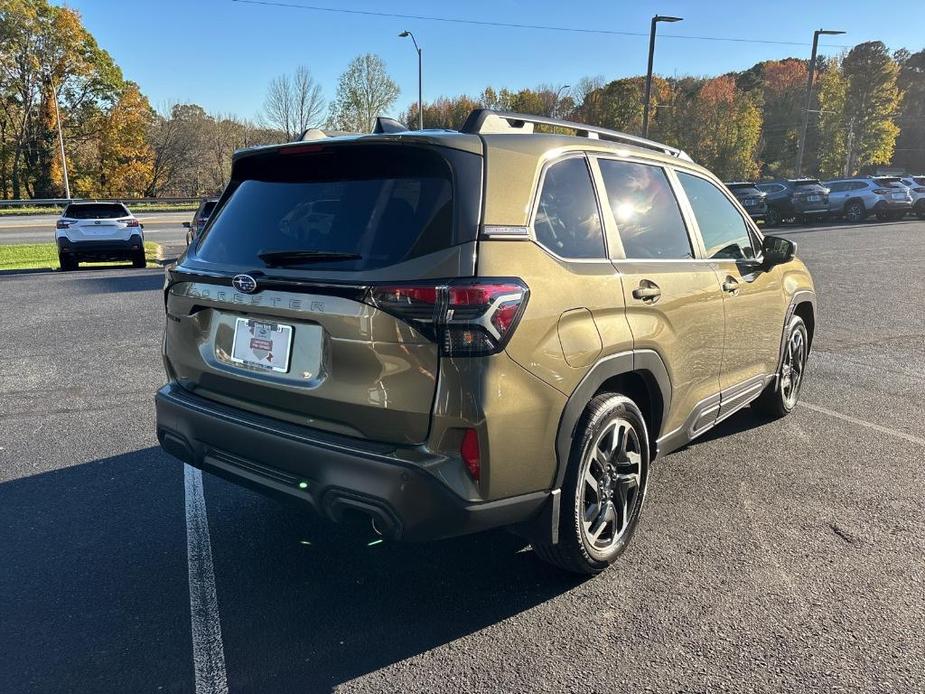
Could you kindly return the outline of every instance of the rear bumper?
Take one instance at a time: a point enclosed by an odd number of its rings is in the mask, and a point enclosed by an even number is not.
[[[874,205],[873,209],[875,212],[894,211],[908,211],[912,209],[912,202],[907,200],[900,201],[888,200],[880,200]]]
[[[474,502],[461,498],[425,469],[426,463],[411,463],[398,457],[401,451],[393,446],[326,434],[217,404],[193,394],[169,383],[156,394],[157,437],[164,450],[186,463],[258,491],[295,500],[334,522],[341,520],[346,512],[358,512],[371,516],[384,536],[411,541],[431,540],[528,522],[540,513],[550,493],[540,492],[489,502]]]
[[[133,254],[143,250],[143,238],[139,235],[135,234],[126,240],[113,239],[72,241],[62,236],[57,239],[58,251],[63,254],[69,254],[81,259],[88,259],[92,258],[104,260],[130,258]]]

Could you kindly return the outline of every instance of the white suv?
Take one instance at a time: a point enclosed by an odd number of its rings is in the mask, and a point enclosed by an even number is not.
[[[921,219],[925,219],[925,176],[903,176],[900,180],[910,191],[912,197],[913,205],[912,211]]]
[[[145,267],[143,226],[121,202],[76,202],[68,205],[56,225],[56,240],[61,271],[74,270],[81,261],[131,260],[134,267]]]

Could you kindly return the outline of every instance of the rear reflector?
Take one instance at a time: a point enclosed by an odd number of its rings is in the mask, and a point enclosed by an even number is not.
[[[467,429],[463,437],[460,447],[460,453],[463,461],[470,475],[474,481],[478,482],[480,478],[480,453],[478,436],[475,429]]]
[[[430,339],[438,343],[444,356],[480,356],[496,353],[502,349],[510,338],[525,308],[529,292],[525,284],[517,279],[454,280],[438,284],[415,284],[370,287],[365,302],[406,321]]]

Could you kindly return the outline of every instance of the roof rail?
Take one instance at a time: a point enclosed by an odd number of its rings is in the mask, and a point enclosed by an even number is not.
[[[692,161],[688,154],[677,148],[643,138],[604,128],[553,118],[512,112],[498,111],[490,109],[475,109],[468,116],[460,132],[471,134],[479,134],[509,132],[532,133],[534,125],[544,125],[574,130],[577,136],[593,139],[600,139],[653,150],[688,161]]]

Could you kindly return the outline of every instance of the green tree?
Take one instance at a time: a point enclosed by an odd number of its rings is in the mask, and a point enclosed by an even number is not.
[[[850,175],[869,165],[887,163],[892,159],[899,130],[895,120],[900,103],[900,94],[898,84],[899,68],[881,41],[858,44],[846,54],[839,65],[831,65],[826,72],[838,71],[839,75],[830,75],[828,89],[820,88],[819,96],[820,114],[820,170],[826,175],[839,172]]]
[[[925,172],[925,49],[916,53],[901,57],[898,85],[903,95],[901,109],[897,120],[901,130],[897,143],[893,164],[915,173]]]
[[[376,117],[385,114],[394,104],[400,92],[398,85],[388,75],[385,64],[379,56],[369,53],[354,58],[340,77],[330,120],[333,127],[344,130],[359,132],[369,132],[373,129]]]

